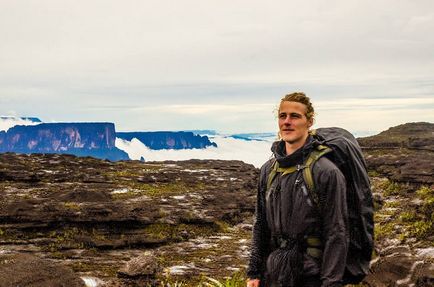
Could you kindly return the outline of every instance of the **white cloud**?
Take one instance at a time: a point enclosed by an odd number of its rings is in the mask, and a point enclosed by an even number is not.
[[[240,160],[252,164],[257,167],[260,167],[264,162],[270,158],[271,154],[271,142],[267,141],[250,141],[240,140],[228,137],[218,136],[210,139],[218,145],[218,147],[209,147],[205,149],[164,150],[151,150],[141,142],[134,138],[131,142],[117,138],[116,141],[116,147],[127,152],[130,158],[138,160],[142,157],[147,161],[179,160],[198,159],[211,159],[234,160]]]
[[[0,118],[0,131],[7,131],[11,128],[17,125],[36,125],[40,123],[38,122],[34,122],[30,120],[13,117],[9,116],[5,116],[4,118]]]

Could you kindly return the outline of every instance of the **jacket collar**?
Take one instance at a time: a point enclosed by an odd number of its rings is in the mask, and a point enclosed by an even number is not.
[[[286,155],[285,142],[282,140],[274,142],[271,148],[272,152],[273,152],[274,156],[278,162],[280,167],[289,167],[294,166],[298,164],[303,164],[305,160],[312,150],[312,149],[318,145],[318,143],[313,137],[309,135],[304,145],[300,148],[290,155]]]

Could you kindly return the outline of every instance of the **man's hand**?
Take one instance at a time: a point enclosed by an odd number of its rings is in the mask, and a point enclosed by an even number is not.
[[[259,287],[260,280],[258,279],[248,279],[247,283],[247,287]]]

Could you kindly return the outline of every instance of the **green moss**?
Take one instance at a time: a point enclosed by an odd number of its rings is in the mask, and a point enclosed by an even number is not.
[[[0,228],[0,236],[2,236],[6,233],[5,232],[4,230]]]
[[[416,212],[411,211],[409,212],[402,212],[399,217],[399,220],[402,222],[413,222],[415,221],[417,217],[415,213]]]
[[[375,238],[378,240],[383,239],[390,236],[394,229],[395,225],[396,224],[392,222],[390,223],[381,224],[377,224],[376,223],[374,232],[375,234]]]
[[[63,204],[65,208],[72,210],[80,210],[80,205],[78,203],[74,202],[66,202]]]
[[[186,236],[190,237],[205,236],[209,236],[220,230],[217,225],[206,225],[184,224],[180,224],[176,225],[155,223],[157,224],[151,224],[145,227],[144,232],[149,238],[160,240],[179,241],[187,240]]]
[[[425,239],[428,236],[433,234],[433,221],[417,221],[411,225],[411,227],[409,231],[409,235],[418,239],[419,240]]]
[[[244,287],[246,284],[246,277],[240,273],[236,273],[232,275],[232,276],[218,280],[216,279],[207,277],[207,282],[206,286],[215,287]]]
[[[383,206],[385,208],[397,208],[401,206],[402,204],[398,201],[390,201],[386,202]]]
[[[398,195],[402,194],[405,191],[400,184],[392,181],[387,180],[380,185],[380,188],[383,189],[383,193],[385,196]]]
[[[418,196],[422,199],[429,199],[434,198],[434,189],[431,188],[427,186],[421,186],[416,192]]]
[[[155,197],[162,196],[183,194],[202,189],[200,183],[193,185],[189,186],[182,182],[171,183],[161,184],[153,184],[133,182],[123,182],[122,184],[127,186],[130,190],[126,192],[122,193],[112,194],[112,199],[126,199],[133,198],[145,195]]]
[[[221,221],[216,221],[215,223],[218,227],[220,232],[228,232],[230,227],[230,226],[227,222]]]
[[[368,172],[368,176],[371,177],[379,177],[381,174],[375,170],[369,170]]]
[[[99,264],[95,264],[95,262],[75,262],[71,264],[68,266],[72,268],[74,272],[81,272],[85,273],[86,272],[99,271],[103,272],[106,276],[112,277],[116,277],[119,266],[113,265]]]

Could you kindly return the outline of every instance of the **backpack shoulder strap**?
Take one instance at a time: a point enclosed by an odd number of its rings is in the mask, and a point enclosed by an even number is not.
[[[304,168],[304,166],[296,165],[298,166],[286,167],[284,168],[280,167],[278,162],[275,158],[274,161],[272,165],[272,167],[268,176],[267,183],[267,190],[270,188],[273,181],[278,172],[279,173],[281,174],[281,176],[298,171]]]
[[[311,197],[317,206],[319,206],[319,201],[317,193],[315,191],[315,186],[312,171],[312,167],[313,165],[319,158],[332,151],[332,149],[324,145],[320,145],[310,153],[305,163],[305,167],[303,170],[303,178],[304,180],[309,193],[311,194]]]
[[[272,162],[272,167],[268,176],[267,183],[267,189],[268,191],[270,187],[273,180],[277,173],[277,170],[279,167],[278,163],[276,159],[275,158],[273,164]]]

